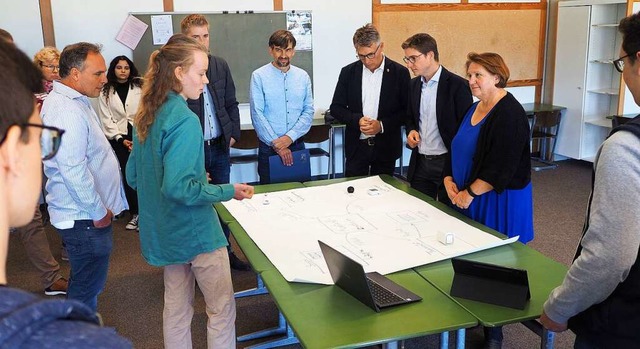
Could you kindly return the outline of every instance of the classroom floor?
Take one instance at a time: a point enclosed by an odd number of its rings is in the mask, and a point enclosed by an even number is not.
[[[99,300],[99,310],[107,326],[115,327],[120,334],[132,340],[136,348],[162,348],[162,307],[163,291],[162,270],[148,265],[141,256],[138,237],[136,231],[127,231],[124,227],[128,221],[126,217],[114,222],[114,246],[107,286]],[[558,261],[568,265],[572,260],[580,235],[589,194],[591,177],[591,163],[569,160],[561,162],[557,169],[532,173],[534,192],[534,220],[536,237],[529,246]],[[240,335],[276,326],[278,321],[277,308],[268,294],[237,300],[237,312],[236,331]],[[20,242],[11,237],[7,269],[8,279],[11,286],[42,294],[38,274],[30,263]],[[505,326],[505,339],[503,349],[535,348],[540,346],[538,337],[520,324]],[[206,342],[204,302],[201,294],[197,292],[194,318],[192,324],[192,335],[195,348],[206,348]],[[250,271],[232,271],[234,287],[236,291],[255,287],[255,274]],[[439,337],[429,336],[404,341],[404,348],[439,348]],[[68,275],[68,263],[60,261],[60,240],[50,225],[47,230],[54,256],[61,262],[64,276]],[[481,348],[483,340],[482,328],[475,328],[467,331],[466,347],[472,349]],[[555,348],[572,348],[574,336],[571,332],[566,332],[556,336]],[[238,343],[238,348],[243,348],[261,341]],[[299,344],[282,348],[300,348]]]

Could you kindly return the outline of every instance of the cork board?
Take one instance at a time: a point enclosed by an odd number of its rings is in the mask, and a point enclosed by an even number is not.
[[[385,45],[385,55],[402,64],[403,51],[401,47],[402,42],[415,33],[426,32],[433,36],[437,41],[441,64],[462,77],[467,75],[464,67],[468,52],[496,52],[504,58],[511,74],[510,81],[519,80],[538,79],[538,65],[540,50],[540,33],[541,9],[517,9],[515,10],[480,10],[458,11],[421,11],[379,12],[376,25],[380,32]]]

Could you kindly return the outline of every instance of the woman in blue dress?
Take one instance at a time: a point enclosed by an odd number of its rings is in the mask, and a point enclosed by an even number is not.
[[[525,112],[520,103],[504,88],[509,77],[509,70],[501,56],[495,53],[470,53],[466,63],[467,75],[472,93],[479,100],[470,107],[452,142],[451,157],[451,166],[445,168],[446,174],[444,182],[447,193],[453,205],[461,212],[472,219],[496,230],[510,237],[519,236],[519,241],[526,243],[533,239],[533,213],[530,156],[530,148],[529,123]],[[502,332],[500,327],[487,331],[487,346],[493,348],[501,348]]]

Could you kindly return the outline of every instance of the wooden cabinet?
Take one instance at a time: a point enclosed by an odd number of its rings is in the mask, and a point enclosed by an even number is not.
[[[626,16],[626,3],[618,0],[590,1],[570,0],[558,2],[558,16],[553,104],[568,107],[560,125],[556,154],[572,158],[593,161],[599,147],[611,130],[611,121],[608,116],[623,113],[619,97],[621,89],[621,75],[614,67],[613,60],[618,59],[622,36],[618,33],[618,22]]]

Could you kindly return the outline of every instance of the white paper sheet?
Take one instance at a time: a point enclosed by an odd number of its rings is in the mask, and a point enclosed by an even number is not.
[[[170,15],[151,15],[151,22],[153,42],[154,45],[164,45],[168,40],[174,33],[173,31],[172,16]]]
[[[133,50],[136,48],[144,33],[148,27],[146,23],[131,15],[129,15],[118,33],[115,39],[128,47]]]
[[[255,195],[252,199],[240,201],[233,200],[223,203],[288,282],[333,283],[329,274],[317,241],[321,240],[362,264],[366,272],[378,271],[382,275],[514,242],[518,237],[504,240],[482,231],[446,214],[423,201],[393,187],[377,176],[319,187],[312,187]],[[444,245],[436,238],[439,231],[454,233],[454,244]],[[377,189],[378,195],[370,195],[369,189]],[[346,192],[349,186],[355,188],[353,193]]]

